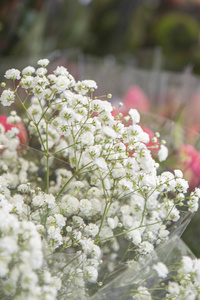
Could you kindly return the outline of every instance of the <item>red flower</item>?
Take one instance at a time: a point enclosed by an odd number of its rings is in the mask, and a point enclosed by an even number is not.
[[[184,177],[189,181],[189,185],[192,191],[195,187],[196,187],[200,185],[200,152],[199,152],[191,145],[186,144],[182,146],[181,146],[179,150],[180,160],[179,159],[178,167],[181,168],[184,174]]]
[[[0,115],[0,123],[4,126],[5,130],[5,132],[6,132],[12,128],[14,127],[18,128],[20,132],[19,132],[17,136],[19,137],[20,141],[20,143],[25,144],[29,143],[28,142],[28,135],[25,125],[21,122],[15,124],[11,124],[7,123],[7,116],[3,115]]]

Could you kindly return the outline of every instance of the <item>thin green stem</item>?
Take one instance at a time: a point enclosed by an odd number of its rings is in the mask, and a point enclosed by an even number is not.
[[[68,185],[78,174],[80,175],[82,170],[91,164],[91,162],[90,162],[84,166],[80,169],[77,169],[76,172],[75,170],[73,174],[67,182],[66,182],[57,195],[55,199],[57,201],[59,197],[62,193],[64,190]]]
[[[75,171],[72,177],[71,175],[71,178],[66,182],[57,195],[55,199],[57,201],[59,197],[68,185],[76,176],[77,174]]]

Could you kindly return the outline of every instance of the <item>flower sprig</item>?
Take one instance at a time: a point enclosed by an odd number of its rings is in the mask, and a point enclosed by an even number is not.
[[[180,217],[179,206],[184,207],[192,212],[198,209],[200,190],[196,189],[191,195],[187,194],[188,184],[181,171],[159,173],[159,159],[164,160],[167,155],[167,148],[162,142],[159,150],[158,161],[154,159],[149,143],[158,144],[158,138],[151,139],[139,124],[140,116],[137,110],[131,109],[129,113],[129,124],[114,116],[112,105],[106,99],[102,100],[94,95],[98,85],[92,80],[76,81],[66,68],[59,66],[49,75],[47,68],[49,60],[43,59],[38,61],[39,68],[27,67],[21,71],[12,68],[6,72],[5,77],[13,81],[13,86],[3,90],[0,99],[1,105],[8,106],[19,103],[25,112],[21,119],[13,110],[7,121],[14,125],[16,121],[25,120],[29,137],[23,141],[24,145],[20,147],[19,129],[15,126],[8,130],[5,126],[1,125],[0,139],[2,147],[0,164],[1,168],[0,176],[2,197],[0,199],[0,208],[9,207],[8,218],[14,218],[18,227],[22,224],[29,224],[36,231],[40,248],[39,256],[41,260],[40,269],[51,273],[48,283],[55,287],[50,299],[77,299],[78,295],[88,296],[87,288],[92,285],[96,288],[101,281],[119,265],[126,263],[129,255],[136,260],[152,252],[158,244],[168,239],[170,233],[169,228],[172,223],[178,221]],[[20,232],[14,229],[11,238],[0,220],[0,253],[7,251],[2,246],[5,239],[18,241],[19,233],[23,240],[27,229],[23,227]],[[12,282],[11,272],[15,266],[8,260],[4,262],[6,271],[0,274],[0,283],[4,284],[7,277]],[[14,256],[17,261],[23,260],[21,252],[31,257],[31,250],[22,242]],[[5,285],[2,293],[11,297],[18,295],[18,290],[11,290]],[[38,299],[46,299],[35,294],[36,284],[26,292]],[[38,269],[34,267],[32,271],[37,277],[36,282],[43,287],[44,283],[37,273]],[[4,259],[4,255],[0,255],[0,265]],[[6,83],[1,84],[6,88]],[[53,285],[53,280],[58,283]]]

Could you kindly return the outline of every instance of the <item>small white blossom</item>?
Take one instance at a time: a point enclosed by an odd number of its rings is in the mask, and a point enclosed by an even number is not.
[[[179,269],[179,273],[181,274],[185,274],[189,273],[193,271],[193,263],[192,259],[188,256],[183,256],[181,263],[181,268]]]
[[[140,116],[137,110],[138,109],[130,109],[129,112],[129,114],[134,125],[135,124],[140,122]]]
[[[70,83],[70,79],[69,81],[68,77],[61,75],[59,75],[55,80],[55,84],[52,88],[56,89],[59,92],[61,92],[67,89],[68,87],[69,89]]]
[[[160,162],[165,161],[168,156],[168,150],[166,146],[162,145],[160,145],[160,148],[158,152],[158,157]]]
[[[85,233],[94,237],[98,234],[99,228],[96,224],[90,223],[84,228],[84,231]]]
[[[183,178],[183,172],[180,170],[174,170],[175,177],[179,178]]]
[[[34,197],[33,196],[32,203],[34,206],[39,206],[39,207],[43,205],[45,203],[44,198],[44,196],[40,194],[41,195],[38,195]]]
[[[171,296],[178,296],[180,291],[180,287],[178,283],[174,282],[169,282],[168,287],[168,291]]]
[[[62,66],[57,66],[56,70],[54,70],[54,74],[58,76],[60,75],[64,76],[68,76],[69,74],[68,70],[64,67]]]
[[[88,91],[91,90],[97,89],[97,85],[95,81],[93,80],[85,80],[77,82],[77,84],[75,86],[75,90],[84,95],[87,94]]]
[[[98,273],[97,269],[96,268],[92,266],[88,266],[87,268],[86,266],[86,275],[88,278],[89,282],[93,282],[93,283],[97,281]]]
[[[106,171],[108,169],[107,164],[104,158],[102,157],[98,157],[100,158],[97,158],[94,162],[99,168]]]
[[[53,207],[55,204],[55,197],[51,194],[47,195],[46,193],[45,197],[45,201],[48,205],[49,208]]]
[[[140,286],[139,287],[137,290],[137,293],[133,295],[133,299],[136,300],[152,300],[152,299],[151,295],[146,287]]]
[[[37,64],[43,66],[41,67],[46,67],[49,63],[50,61],[47,59],[41,59],[39,60],[38,60]]]
[[[61,227],[65,226],[66,221],[66,217],[62,216],[64,215],[59,214],[55,214],[56,224],[59,226],[57,227],[63,228]]]
[[[89,213],[92,208],[91,202],[90,201],[86,199],[82,199],[81,201],[80,199],[80,208],[81,212],[83,212],[85,214]]]
[[[11,69],[7,70],[4,76],[6,79],[12,79],[19,80],[21,78],[20,73],[20,71],[16,69],[12,68],[14,69]]]
[[[31,66],[27,66],[29,67],[25,67],[22,71],[22,75],[31,75],[35,72],[35,68]]]
[[[9,106],[14,102],[15,98],[15,93],[13,91],[9,90],[4,90],[2,93],[0,98],[0,102],[1,102],[3,106]]]
[[[79,201],[78,199],[74,197],[69,195],[66,195],[62,197],[61,202],[61,208],[65,210],[63,211],[66,211],[66,213],[72,215],[70,214],[74,214],[78,212],[80,205]]]
[[[82,133],[79,138],[81,140],[79,140],[82,145],[86,145],[91,146],[94,144],[94,137],[92,133],[87,131],[83,133]]]
[[[139,245],[141,253],[143,254],[147,254],[152,252],[154,249],[153,245],[149,242],[147,241],[142,242],[140,245]]]
[[[158,262],[157,264],[153,266],[153,270],[154,268],[156,272],[157,272],[158,276],[162,278],[166,278],[168,274],[168,269],[165,264],[161,263],[163,262]]]

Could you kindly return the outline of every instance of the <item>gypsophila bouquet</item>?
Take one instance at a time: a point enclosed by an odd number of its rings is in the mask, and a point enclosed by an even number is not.
[[[47,69],[48,59],[40,59],[37,70],[30,66],[21,70],[11,69],[5,72],[5,78],[12,81],[12,86],[2,82],[3,90],[1,94],[0,101],[3,106],[21,107],[24,111],[20,115],[13,109],[8,117],[0,116],[0,171],[0,299],[49,299],[89,299],[116,275],[146,257],[157,247],[169,238],[171,228],[180,220],[181,210],[192,212],[197,211],[200,194],[200,189],[196,188],[191,194],[187,194],[188,184],[180,170],[159,173],[159,162],[167,158],[167,148],[157,132],[152,138],[139,124],[140,116],[136,109],[130,109],[128,116],[122,119],[122,114],[114,116],[111,104],[106,99],[112,95],[96,97],[97,84],[92,80],[75,81],[66,68],[59,66],[49,75]],[[163,288],[168,299],[187,299],[177,297],[184,294],[194,292],[195,297],[199,295],[200,273],[198,269],[199,260],[193,261],[183,257],[183,261],[178,265],[176,275]],[[131,299],[155,299],[146,286],[138,284],[137,288],[130,290]],[[158,261],[151,269],[163,279],[168,275],[168,267]]]

